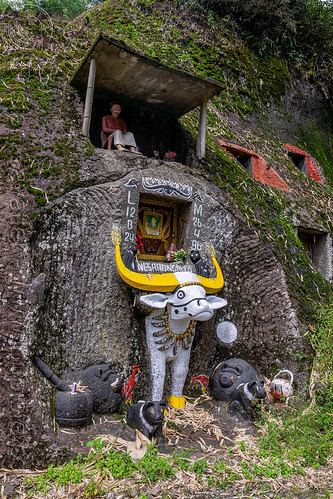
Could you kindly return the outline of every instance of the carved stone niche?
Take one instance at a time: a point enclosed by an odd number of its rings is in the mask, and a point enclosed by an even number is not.
[[[176,249],[183,248],[189,254],[191,250],[207,252],[205,245],[205,238],[208,234],[203,219],[203,199],[199,190],[183,182],[171,181],[167,179],[144,176],[141,180],[141,187],[137,180],[132,178],[125,184],[128,189],[126,213],[126,218],[121,224],[125,227],[123,244],[136,242],[138,249],[136,256],[135,270],[142,272],[172,272],[184,270],[195,271],[195,267],[188,257],[184,266],[177,263],[166,262],[166,255],[171,246]]]
[[[165,201],[147,197],[140,196],[137,224],[137,229],[142,241],[143,246],[139,248],[138,258],[148,260],[164,260],[172,243],[176,248],[181,238],[182,234],[179,234],[178,227],[180,221],[178,213],[180,206],[175,202]],[[182,230],[184,227],[184,223],[182,223]]]
[[[183,248],[189,256],[191,250],[199,251],[202,257],[212,264],[205,242],[211,242],[215,247],[218,261],[221,262],[221,248],[227,244],[231,225],[231,215],[209,194],[205,193],[207,182],[201,179],[194,179],[183,165],[178,164],[176,173],[174,163],[170,169],[163,166],[156,167],[156,161],[147,161],[147,167],[141,171],[130,171],[136,167],[129,159],[124,167],[125,175],[120,179],[77,189],[63,196],[42,213],[33,241],[34,269],[35,275],[45,274],[43,295],[37,305],[31,324],[30,351],[44,359],[59,376],[71,379],[71,372],[82,371],[93,364],[110,363],[116,372],[125,379],[131,374],[131,365],[138,364],[142,373],[147,372],[144,329],[142,325],[142,316],[134,306],[137,293],[122,281],[117,272],[114,255],[114,249],[110,237],[114,227],[119,227],[121,235],[120,251],[123,257],[128,247],[135,244],[137,233],[148,238],[150,245],[134,259],[134,271],[144,274],[150,274],[183,271],[196,272],[195,266],[188,257],[184,263],[163,261],[171,243],[178,249]],[[40,385],[40,398],[46,398],[45,393],[50,388]],[[161,249],[154,249],[155,240]],[[214,219],[219,220],[218,227]]]
[[[313,266],[325,279],[330,280],[332,277],[332,240],[329,234],[318,230],[301,227],[298,227],[297,232],[306,254],[310,262]]]

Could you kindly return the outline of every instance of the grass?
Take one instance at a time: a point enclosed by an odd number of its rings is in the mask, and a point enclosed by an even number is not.
[[[32,477],[26,480],[26,486],[29,490],[28,497],[43,497],[52,491],[67,492],[73,485],[82,484],[83,488],[83,497],[102,497],[109,489],[110,483],[117,487],[117,492],[129,491],[129,487],[142,487],[159,482],[172,482],[174,487],[180,484],[187,485],[191,484],[195,489],[208,490],[212,488],[223,490],[238,480],[259,481],[266,478],[280,478],[304,473],[300,467],[291,465],[280,459],[271,458],[264,460],[259,464],[253,462],[253,457],[250,452],[248,458],[241,460],[237,463],[207,456],[202,459],[193,459],[186,450],[176,451],[169,456],[160,454],[154,445],[148,446],[147,452],[143,458],[136,462],[126,453],[114,448],[98,437],[92,444],[92,449],[89,455],[85,457],[79,456],[65,465],[56,467],[52,465],[40,475]]]
[[[292,410],[284,419],[268,416],[263,427],[263,434],[258,441],[259,455],[263,457],[269,457],[284,458],[293,462],[298,462],[300,466],[316,468],[327,465],[329,460],[332,456],[333,443],[333,308],[331,303],[319,311],[319,319],[317,327],[310,327],[307,336],[309,336],[315,353],[309,389],[311,396],[311,402],[301,410]]]
[[[282,456],[286,459],[293,462],[298,462],[300,466],[305,467],[309,466],[318,469],[320,465],[327,465],[328,461],[332,454],[333,444],[333,393],[331,392],[323,406],[315,406],[308,410],[292,413],[284,420],[282,426],[280,418],[271,418],[267,419],[264,429],[264,433],[258,442],[260,450],[260,456],[269,458],[273,456],[279,459]]]

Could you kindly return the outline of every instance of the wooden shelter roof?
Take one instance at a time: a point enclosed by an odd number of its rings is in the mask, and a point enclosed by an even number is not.
[[[96,63],[95,98],[111,94],[110,93],[143,101],[156,106],[165,111],[178,117],[201,105],[203,98],[209,98],[221,92],[222,86],[218,83],[206,78],[195,77],[178,70],[168,68],[155,60],[138,54],[119,41],[101,36],[95,42],[71,80],[70,83],[81,92],[85,92],[88,80],[90,60],[95,59]]]

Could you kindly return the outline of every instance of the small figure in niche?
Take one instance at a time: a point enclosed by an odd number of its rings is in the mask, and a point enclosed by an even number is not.
[[[111,115],[102,118],[102,145],[103,149],[107,142],[107,149],[110,150],[113,142],[117,149],[123,151],[127,151],[129,147],[129,151],[137,154],[141,154],[137,149],[136,141],[132,132],[128,132],[126,122],[119,117],[121,110],[121,106],[117,103],[111,103],[110,112],[111,110]]]
[[[147,215],[146,220],[146,234],[149,235],[154,235],[159,236],[160,234],[161,216]]]

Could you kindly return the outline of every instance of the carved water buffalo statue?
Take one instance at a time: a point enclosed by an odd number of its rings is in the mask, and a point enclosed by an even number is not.
[[[228,303],[223,299],[213,296],[206,296],[220,291],[223,285],[223,276],[212,249],[212,258],[216,271],[216,278],[209,278],[198,276],[191,272],[180,272],[148,275],[134,272],[125,267],[121,257],[119,244],[120,240],[119,234],[113,233],[112,239],[115,246],[115,257],[118,271],[121,278],[128,284],[137,289],[148,291],[159,291],[159,293],[141,296],[140,301],[151,308],[152,312],[147,316],[145,322],[147,344],[150,358],[152,390],[151,399],[157,401],[163,399],[166,366],[166,362],[172,362],[171,377],[172,375],[171,392],[169,401],[172,406],[177,408],[184,407],[183,389],[188,370],[191,348],[194,335],[196,322],[209,320],[214,315],[214,310],[224,306]]]
[[[225,306],[227,302],[223,299],[213,296],[207,296],[204,288],[195,274],[188,272],[177,272],[173,274],[179,283],[173,293],[155,293],[140,297],[141,302],[155,309],[145,320],[147,342],[150,358],[152,385],[152,400],[161,400],[163,395],[166,367],[166,362],[173,361],[170,403],[173,405],[185,404],[182,393],[188,370],[191,347],[194,336],[196,322],[209,320],[214,315],[214,310]]]

